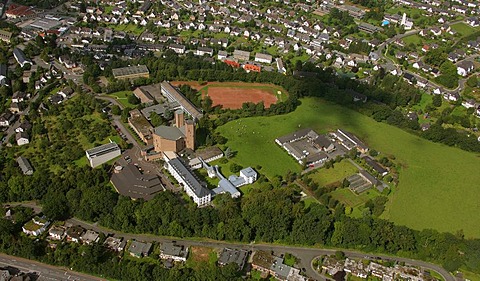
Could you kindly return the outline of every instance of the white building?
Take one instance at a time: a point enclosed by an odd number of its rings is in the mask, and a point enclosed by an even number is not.
[[[46,229],[49,225],[51,223],[44,218],[36,217],[34,217],[31,221],[27,222],[22,228],[22,230],[25,234],[29,235],[38,236],[42,234]]]
[[[271,64],[272,60],[272,56],[268,54],[258,53],[256,53],[255,57],[255,61],[258,62],[262,63]]]
[[[121,155],[121,151],[118,145],[114,142],[109,142],[111,143],[106,144],[90,149],[86,151],[86,155],[92,168],[94,168],[107,162],[110,160],[115,158]]]
[[[167,156],[164,152],[164,159],[166,163],[166,167],[169,172],[183,187],[188,196],[192,198],[198,207],[208,205],[211,201],[212,194],[210,190],[203,186],[193,174],[178,157]]]

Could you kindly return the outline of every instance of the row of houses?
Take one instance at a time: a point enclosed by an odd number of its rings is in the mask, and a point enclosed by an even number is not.
[[[347,258],[343,260],[342,259],[338,259],[332,256],[325,256],[322,260],[322,269],[329,275],[334,277],[344,272],[361,279],[368,279],[370,276],[373,277],[379,278],[384,281],[390,281],[402,279],[402,280],[423,281],[433,281],[437,280],[428,273],[424,272],[413,266],[396,264],[392,266],[387,266],[381,263],[368,260],[358,260]]]

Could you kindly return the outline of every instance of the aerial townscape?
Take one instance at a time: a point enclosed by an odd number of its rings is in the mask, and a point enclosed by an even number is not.
[[[0,6],[0,280],[271,280],[294,281],[326,280],[347,281],[480,281],[480,2],[473,0],[196,0],[97,0],[1,0]]]

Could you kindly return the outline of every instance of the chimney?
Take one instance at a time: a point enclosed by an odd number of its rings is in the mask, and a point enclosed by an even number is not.
[[[179,128],[185,125],[184,113],[182,109],[179,109],[175,111],[175,125],[178,129]]]
[[[186,147],[190,149],[195,150],[195,125],[194,121],[190,120],[187,120],[185,123],[185,139]]]

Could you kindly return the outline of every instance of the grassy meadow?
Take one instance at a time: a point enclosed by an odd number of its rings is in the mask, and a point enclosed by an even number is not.
[[[287,171],[301,172],[301,166],[274,142],[275,138],[291,133],[302,128],[311,127],[319,133],[323,133],[340,128],[353,132],[371,147],[379,151],[396,157],[396,161],[402,165],[400,173],[400,182],[394,194],[390,195],[386,210],[382,216],[401,225],[405,225],[417,229],[433,228],[442,231],[455,232],[462,229],[467,237],[480,237],[480,228],[476,227],[480,224],[478,196],[480,157],[472,153],[428,141],[397,128],[383,123],[377,123],[372,119],[356,112],[315,98],[302,99],[302,105],[294,112],[281,116],[247,118],[233,121],[219,127],[218,131],[228,139],[227,146],[239,153],[232,160],[243,166],[263,166],[261,172],[268,177],[276,175],[285,175]]]

